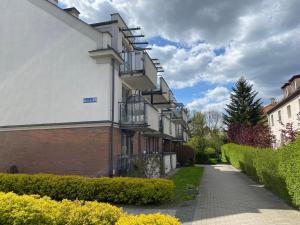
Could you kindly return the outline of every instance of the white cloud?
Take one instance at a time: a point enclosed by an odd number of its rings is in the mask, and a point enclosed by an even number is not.
[[[167,1],[159,0],[132,0],[128,1],[120,0],[59,0],[69,6],[75,6],[82,12],[82,19],[89,22],[95,22],[109,20],[109,13],[119,12],[130,25],[141,26],[148,37],[155,36],[161,36],[167,39],[177,41],[189,48],[181,48],[171,45],[167,45],[162,47],[154,46],[151,55],[161,59],[165,70],[167,79],[173,88],[182,88],[194,86],[202,81],[211,82],[221,86],[225,83],[234,81],[242,75],[253,83],[255,88],[259,91],[261,97],[266,98],[280,94],[280,87],[291,75],[300,73],[300,67],[299,63],[300,53],[299,49],[300,43],[300,0],[253,0],[249,1],[233,0],[222,1],[218,0],[188,0],[184,1],[178,0]],[[216,56],[213,49],[225,47],[225,54]]]
[[[209,90],[205,93],[203,97],[196,99],[192,100],[191,102],[187,104],[187,106],[190,110],[203,111],[207,111],[211,109],[217,110],[218,111],[222,111],[225,105],[228,103],[230,95],[230,89],[229,91],[226,87],[218,86],[216,88]]]
[[[180,88],[191,87],[200,82],[203,76],[202,72],[206,70],[207,66],[215,56],[212,48],[208,44],[203,43],[192,46],[190,49],[178,48],[174,46],[167,45],[162,47],[154,45],[151,54],[153,56],[160,59],[165,71],[166,71],[165,76],[169,83],[171,87],[176,88]]]

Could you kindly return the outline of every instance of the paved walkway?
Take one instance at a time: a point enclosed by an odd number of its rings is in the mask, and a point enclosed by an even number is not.
[[[229,165],[209,165],[206,166],[199,195],[198,195],[196,207],[194,212],[193,225],[272,225],[300,225],[300,212],[291,208],[280,199],[262,186],[255,183],[245,175]]]
[[[300,212],[292,208],[286,204],[280,199],[262,186],[254,182],[244,174],[229,165],[206,165],[199,194],[196,200],[185,202],[180,205],[169,205],[138,207],[139,206],[123,206],[124,210],[129,213],[135,214],[146,213],[144,214],[160,212],[174,216],[180,219],[183,225],[300,225]]]

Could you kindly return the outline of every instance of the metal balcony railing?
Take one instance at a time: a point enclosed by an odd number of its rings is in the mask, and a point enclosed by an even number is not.
[[[161,172],[161,168],[162,156],[160,153],[153,153],[151,154],[129,155],[119,155],[118,158],[118,171],[119,175],[124,176],[134,176],[151,177],[155,177],[159,176]]]
[[[177,108],[172,111],[171,118],[174,121],[176,121],[186,126],[188,119],[188,117],[185,109],[180,107],[178,108]]]
[[[159,116],[157,110],[144,100],[142,96],[138,95],[134,95],[129,97],[128,97],[126,101],[122,102],[119,103],[120,107],[120,122],[121,126],[127,126],[128,128],[132,127],[148,129],[154,131],[159,131]]]
[[[155,65],[150,57],[146,52],[140,51],[132,51],[130,52],[121,52],[120,54],[125,63],[120,66],[121,77],[122,76],[126,79],[125,75],[126,76],[130,74],[131,75],[135,74],[139,76],[145,76],[147,77],[146,81],[150,84],[145,85],[152,88],[155,87],[157,79],[157,69]],[[127,79],[127,83],[132,81]]]
[[[175,135],[177,139],[183,140],[183,130],[182,129],[178,129],[177,128],[176,133]]]
[[[121,73],[130,73],[136,71],[143,71],[144,69],[143,56],[143,52],[120,52],[121,56],[124,61],[124,64],[121,65],[120,68]]]
[[[121,124],[130,125],[145,125],[147,124],[146,111],[146,104],[142,96],[136,95],[128,98],[125,102],[121,102],[119,103],[120,107],[120,122]]]

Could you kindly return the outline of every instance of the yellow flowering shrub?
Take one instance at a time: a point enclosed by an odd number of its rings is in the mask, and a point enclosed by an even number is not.
[[[36,195],[27,195],[19,196],[13,193],[0,193],[0,224],[3,225],[114,225],[123,214],[123,210],[105,203],[74,201],[64,200],[60,202],[52,200],[48,197],[44,197],[42,198]]]
[[[164,179],[154,179],[119,177],[110,178],[106,177],[98,178],[92,178],[77,176],[61,176],[46,174],[26,175],[28,174],[0,174],[0,191],[5,192],[13,192],[17,194],[37,194],[41,196],[48,196],[56,200],[68,199],[71,200],[77,200],[75,199],[90,201],[106,202],[130,204],[152,204],[172,200],[175,186],[172,181]]]
[[[56,201],[52,200],[48,197],[41,197],[37,195],[22,195],[22,196],[12,193],[6,193],[0,192],[0,224],[3,225],[128,225],[180,225],[180,222],[176,218],[166,215],[159,214],[134,216],[124,214],[121,209],[106,203],[90,202],[81,201],[77,200],[73,201],[68,200]]]
[[[125,215],[120,218],[116,224],[117,225],[181,225],[181,224],[177,218],[167,215],[165,215],[158,213],[155,214],[151,214],[147,215],[142,214],[140,215]]]

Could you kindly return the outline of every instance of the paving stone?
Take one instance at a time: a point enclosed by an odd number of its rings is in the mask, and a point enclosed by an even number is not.
[[[194,213],[192,225],[270,225],[300,225],[300,212],[287,205],[287,204],[280,199],[261,185],[260,186],[238,170],[229,165],[207,165],[205,168],[204,174]]]
[[[179,205],[172,205],[150,206],[141,207],[135,206],[123,206],[124,211],[134,214],[146,214],[159,212],[175,216],[180,219],[183,225],[300,225],[300,212],[292,208],[263,186],[256,183],[238,170],[229,165],[206,165],[199,193],[196,200],[185,202]]]

